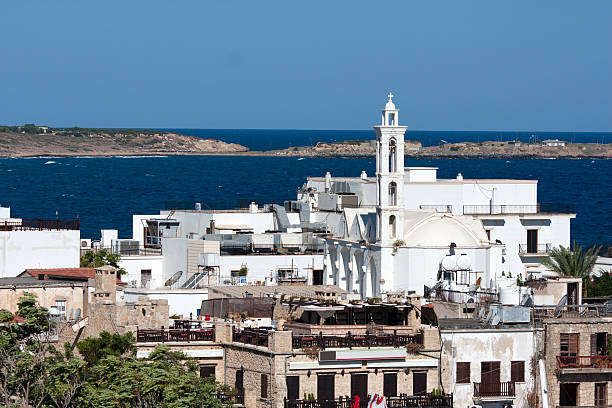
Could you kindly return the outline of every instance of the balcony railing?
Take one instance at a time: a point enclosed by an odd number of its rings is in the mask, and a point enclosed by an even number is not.
[[[453,394],[441,395],[434,395],[428,394],[416,396],[408,396],[404,394],[399,396],[391,397],[386,398],[388,408],[419,407],[439,407],[441,408],[446,407],[450,408],[453,407]],[[354,400],[347,396],[332,400],[284,400],[284,408],[351,408]],[[359,404],[360,408],[367,408],[370,396],[366,399],[361,399]]]
[[[569,204],[545,203],[540,203],[533,205],[463,205],[463,214],[480,215],[487,215],[506,214],[519,215],[526,214],[549,213],[561,213],[566,214],[575,212],[573,205]]]
[[[199,328],[195,329],[185,328],[162,328],[160,329],[137,329],[137,342],[142,343],[155,343],[178,342],[207,341],[214,341],[214,328]]]
[[[242,330],[234,328],[233,333],[233,341],[252,345],[264,347],[268,347],[268,337],[269,331],[264,329],[244,329]]]
[[[474,398],[499,397],[515,397],[515,382],[494,382],[492,383],[474,383]]]
[[[547,254],[551,252],[553,247],[551,243],[545,243],[543,244],[532,245],[524,244],[519,244],[519,254]]]
[[[445,205],[441,204],[443,205],[420,205],[420,209],[434,211],[440,213],[452,213],[452,205]]]
[[[0,231],[31,231],[54,230],[79,230],[79,220],[52,220],[30,219],[21,219],[23,220],[7,221],[0,221]]]
[[[403,347],[409,344],[423,344],[423,334],[419,333],[412,335],[384,334],[383,335],[365,334],[353,335],[349,332],[346,336],[322,335],[309,335],[293,336],[293,349],[301,349],[314,346],[322,349],[331,348],[343,348],[380,346],[387,347]]]
[[[612,356],[608,355],[599,355],[595,356],[557,356],[557,368],[562,369],[581,369],[585,368],[594,369],[612,369]]]
[[[229,393],[221,392],[219,392],[215,394],[215,398],[221,401],[224,407],[225,406],[236,404],[243,405],[244,403],[244,399],[242,394],[238,393],[233,394]]]
[[[591,305],[583,304],[581,305],[547,306],[535,306],[531,308],[531,322],[536,325],[541,325],[544,320],[557,318],[562,319],[574,319],[598,317],[607,317],[612,316],[612,307],[608,305]]]

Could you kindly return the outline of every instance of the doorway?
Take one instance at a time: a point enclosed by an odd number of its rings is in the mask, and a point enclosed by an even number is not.
[[[538,230],[537,229],[533,229],[531,230],[527,230],[527,253],[537,253],[538,234]]]
[[[318,375],[317,380],[317,401],[333,401],[335,398],[335,375]]]
[[[559,405],[564,406],[577,406],[578,400],[577,398],[578,394],[578,383],[561,383],[560,388]]]
[[[417,396],[418,395],[425,395],[427,391],[427,372],[413,372],[413,395]]]
[[[359,396],[360,401],[367,401],[367,388],[368,378],[367,374],[351,374],[351,394],[350,396],[353,400],[355,396]]]

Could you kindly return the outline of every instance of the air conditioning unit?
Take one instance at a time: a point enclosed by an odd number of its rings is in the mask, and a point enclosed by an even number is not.
[[[140,244],[138,240],[128,239],[119,239],[111,241],[111,249],[112,253],[122,255],[139,255],[139,244]]]
[[[80,248],[83,249],[90,249],[92,244],[91,239],[81,239],[80,244]]]

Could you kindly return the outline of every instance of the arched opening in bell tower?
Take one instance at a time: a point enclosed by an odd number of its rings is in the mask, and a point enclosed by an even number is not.
[[[397,170],[397,148],[395,139],[391,139],[389,143],[389,172],[396,172]]]
[[[389,237],[391,238],[395,238],[396,236],[396,217],[395,215],[391,215],[389,218]]]
[[[397,184],[394,182],[390,182],[392,183],[389,183],[388,191],[389,197],[388,201],[390,206],[397,206]]]

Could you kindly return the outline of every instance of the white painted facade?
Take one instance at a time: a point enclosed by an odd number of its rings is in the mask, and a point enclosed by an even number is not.
[[[406,128],[398,125],[398,111],[390,100],[383,110],[382,125],[374,127],[377,134],[377,165],[375,178],[366,176],[333,178],[328,172],[325,177],[310,177],[298,194],[298,199],[309,203],[313,214],[322,214],[333,222],[327,224],[333,237],[326,240],[325,276],[328,284],[337,283],[344,289],[356,291],[363,297],[378,296],[387,291],[412,290],[422,294],[424,289],[423,285],[429,286],[438,280],[441,260],[447,255],[464,254],[470,258],[472,271],[482,282],[480,287],[494,289],[496,279],[504,275],[521,276],[523,280],[545,276],[540,261],[553,247],[570,245],[570,221],[576,215],[568,212],[552,212],[554,207],[538,204],[536,180],[482,179],[464,179],[460,173],[453,179],[438,179],[436,167],[403,167],[403,135]],[[318,207],[320,195],[337,192],[356,195],[359,208],[322,209]],[[330,214],[341,214],[340,220],[331,218]]]
[[[453,393],[453,404],[457,407],[469,407],[473,405],[479,405],[485,407],[497,407],[501,408],[507,405],[522,407],[529,406],[527,399],[527,394],[535,389],[535,379],[531,374],[531,363],[535,360],[538,340],[537,329],[530,328],[454,329],[441,328],[440,333],[442,344],[442,379],[446,393]],[[524,382],[514,382],[515,392],[515,397],[496,396],[481,398],[474,398],[474,383],[482,383],[481,362],[500,362],[500,383],[511,382],[511,361],[523,361],[525,366]],[[469,382],[457,383],[457,362],[470,362],[470,377]]]
[[[14,230],[0,231],[0,277],[14,277],[29,268],[74,268],[79,267],[80,247],[80,230]],[[0,222],[21,222],[21,219],[10,218],[10,207],[0,207]]]

